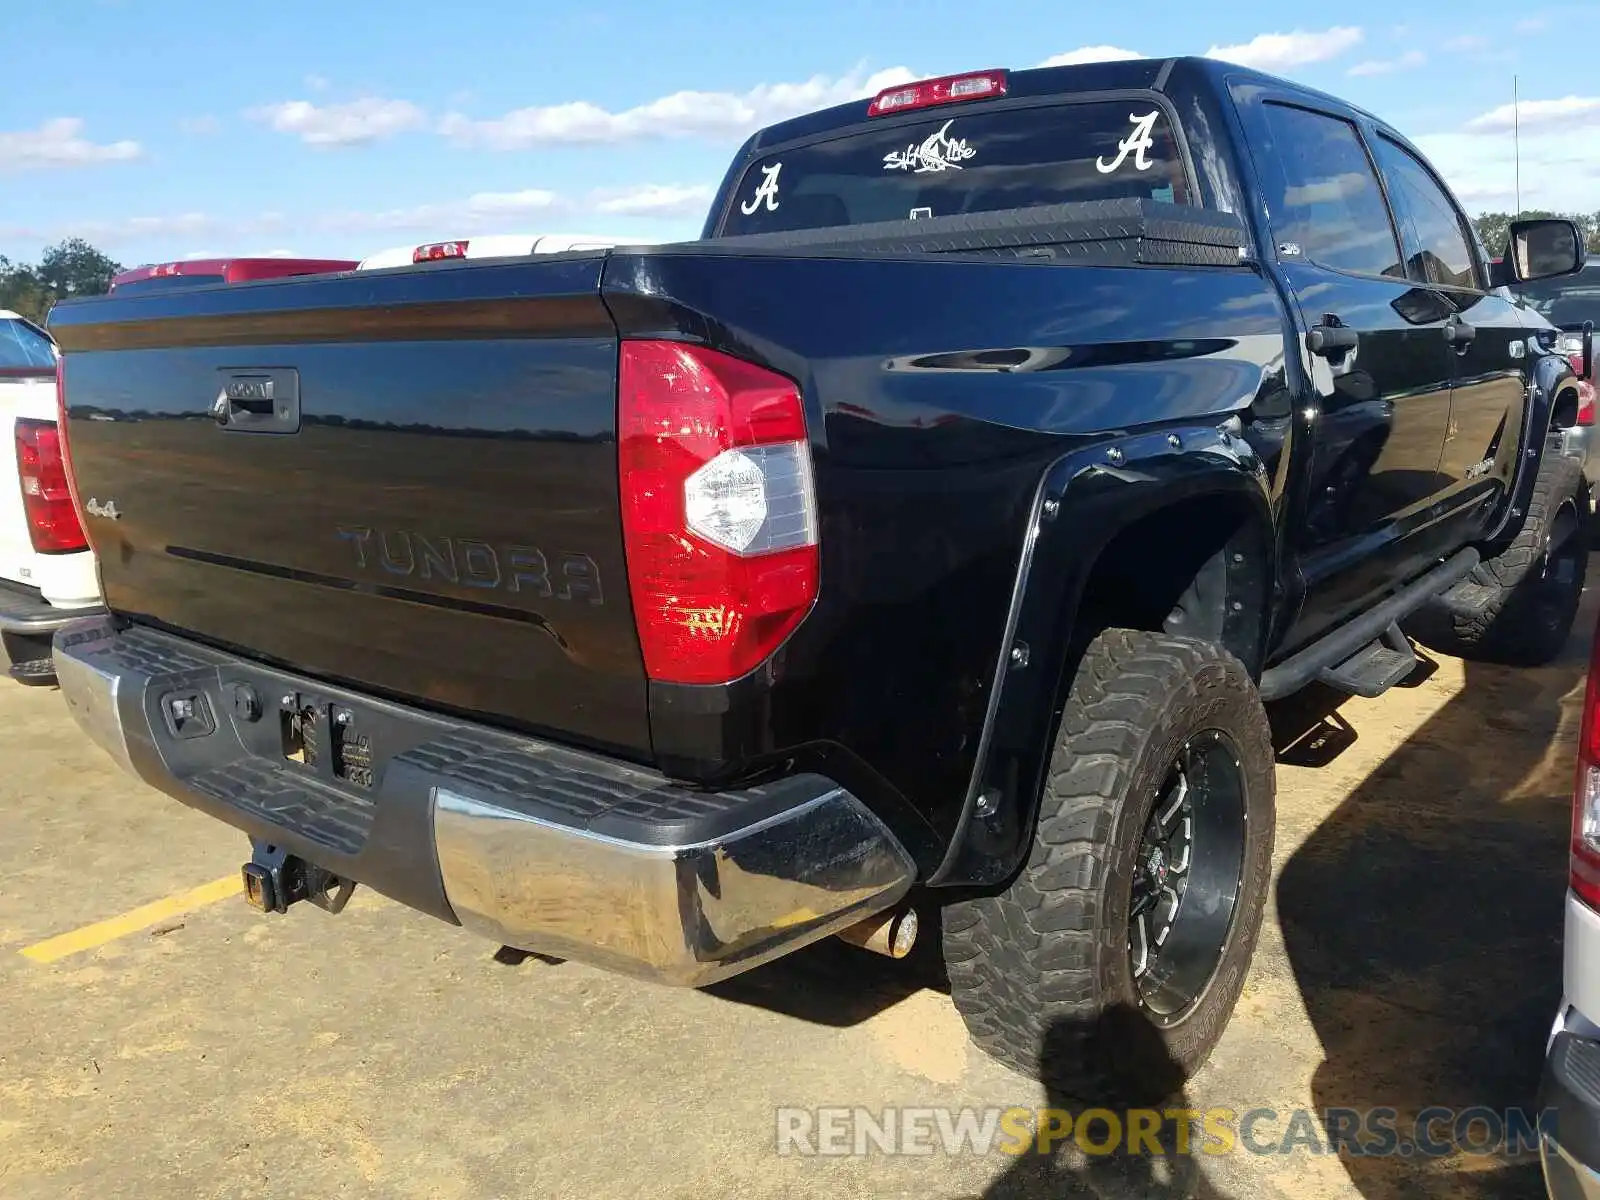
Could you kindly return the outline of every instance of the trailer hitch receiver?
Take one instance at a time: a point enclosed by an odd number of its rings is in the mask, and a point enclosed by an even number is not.
[[[241,870],[245,900],[255,909],[269,913],[285,913],[290,905],[305,900],[335,915],[343,910],[355,888],[355,883],[289,854],[283,847],[252,838],[252,858]]]

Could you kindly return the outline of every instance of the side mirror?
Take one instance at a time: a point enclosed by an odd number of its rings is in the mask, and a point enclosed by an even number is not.
[[[1586,261],[1586,251],[1583,237],[1575,224],[1566,219],[1542,218],[1515,221],[1511,223],[1506,251],[1494,269],[1495,284],[1511,284],[1572,274],[1582,269]]]

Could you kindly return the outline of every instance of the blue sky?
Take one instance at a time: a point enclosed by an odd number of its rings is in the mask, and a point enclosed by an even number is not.
[[[910,78],[990,66],[1029,67],[1055,57],[1217,53],[1335,92],[1382,114],[1419,142],[1473,210],[1512,206],[1510,106],[1513,75],[1520,75],[1523,204],[1600,210],[1600,84],[1567,47],[1592,45],[1600,5],[1520,7],[1480,0],[1413,6],[1355,0],[1336,6],[1170,3],[1069,5],[1053,0],[789,0],[785,2],[473,0],[453,6],[407,0],[284,0],[252,5],[183,0],[23,0],[2,21],[6,67],[0,83],[0,254],[27,260],[61,237],[82,235],[127,264],[211,253],[363,256],[383,247],[477,232],[581,232],[653,239],[692,235],[731,152],[755,126]]]

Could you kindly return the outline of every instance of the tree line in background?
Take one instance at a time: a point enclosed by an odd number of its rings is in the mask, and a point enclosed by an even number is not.
[[[123,267],[81,238],[70,238],[46,249],[37,264],[15,262],[0,253],[0,309],[9,309],[42,324],[55,301],[75,296],[105,294],[112,279]],[[1479,239],[1491,255],[1498,255],[1503,251],[1512,214],[1492,211],[1472,219]],[[1591,253],[1600,253],[1600,213],[1557,213],[1531,209],[1521,214],[1525,218],[1562,216],[1574,221],[1582,232]]]
[[[0,309],[8,309],[41,324],[55,301],[75,296],[104,294],[109,288],[113,276],[123,269],[120,265],[81,238],[70,238],[45,250],[37,264],[15,262],[0,253]]]

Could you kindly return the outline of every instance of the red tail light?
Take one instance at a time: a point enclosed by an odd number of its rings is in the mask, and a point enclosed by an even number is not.
[[[70,497],[86,541],[92,550],[93,543],[89,538],[87,524],[83,520],[83,508],[77,485],[70,447],[70,434],[65,393],[64,358],[58,351],[56,362],[57,424],[59,439],[59,452]]]
[[[713,350],[666,341],[624,341],[619,366],[619,454],[623,523],[631,597],[647,674],[657,681],[698,684],[727,682],[749,672],[770,656],[802,621],[817,597],[819,552],[811,463],[800,394],[788,379]]]
[[[33,547],[37,552],[48,554],[77,552],[87,548],[87,543],[69,485],[58,424],[48,421],[18,419],[15,428],[16,451],[24,509]]]
[[[1596,417],[1596,390],[1593,384],[1580,381],[1578,386],[1579,400],[1576,419],[1577,426],[1594,426]]]
[[[420,245],[413,251],[413,264],[456,258],[465,258],[470,244],[468,240],[458,240]]]
[[[878,94],[869,105],[868,116],[873,117],[960,102],[997,98],[1007,93],[1007,71],[997,69],[942,77],[909,83],[885,89]]]
[[[1573,891],[1591,906],[1600,909],[1600,631],[1598,631],[1592,650],[1579,740],[1573,806],[1570,869],[1570,885]]]

